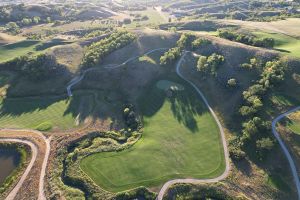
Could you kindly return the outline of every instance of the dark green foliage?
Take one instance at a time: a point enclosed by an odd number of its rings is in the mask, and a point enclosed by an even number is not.
[[[192,42],[192,47],[194,50],[200,48],[200,47],[204,47],[212,43],[210,42],[212,41],[205,39],[199,38],[195,40]]]
[[[182,50],[187,49],[191,49],[192,47],[192,43],[195,39],[195,36],[191,34],[185,33],[183,34],[182,34],[180,38],[177,42],[177,47],[178,47]]]
[[[141,199],[148,200],[155,200],[156,196],[156,194],[155,193],[148,190],[147,188],[143,187],[139,187],[139,188],[122,193],[118,193],[115,198],[117,200],[130,200],[134,199],[143,200]]]
[[[134,131],[138,129],[139,123],[138,116],[137,116],[133,105],[131,104],[127,104],[129,105],[125,105],[123,112],[123,115],[126,126],[130,129],[132,130],[130,131]]]
[[[36,56],[24,56],[18,57],[4,64],[4,68],[5,68],[18,71],[29,79],[32,80],[42,80],[58,73],[64,70],[63,66],[58,64],[56,61],[55,57],[48,55],[44,54],[40,54]]]
[[[165,52],[163,56],[161,56],[160,60],[160,64],[163,65],[168,65],[174,63],[176,60],[177,59],[181,56],[181,51],[179,47],[175,47],[170,49],[166,52]]]
[[[208,57],[204,56],[200,56],[198,60],[197,66],[197,70],[204,73],[208,73],[212,75],[217,75],[217,70],[219,67],[224,61],[224,56],[213,53],[212,55]]]
[[[218,30],[218,33],[219,37],[224,38],[229,40],[238,42],[253,46],[259,47],[272,48],[274,47],[275,43],[274,39],[272,38],[266,38],[260,39],[253,36],[242,34],[227,30]]]
[[[171,186],[167,192],[167,196],[164,198],[169,200],[184,199],[207,199],[226,200],[233,200],[234,198],[229,195],[226,191],[217,186],[199,185],[196,186],[191,184],[176,184],[172,186]]]
[[[136,37],[133,34],[126,31],[120,31],[112,34],[106,38],[94,43],[87,48],[83,59],[82,64],[85,67],[91,67],[96,65],[100,63],[104,57],[112,52],[125,46],[132,42]]]
[[[6,31],[10,33],[15,35],[19,33],[20,33],[20,27],[14,22],[10,22],[6,24],[5,29]]]
[[[230,157],[234,160],[243,160],[241,159],[245,158],[246,154],[245,153],[242,149],[243,143],[240,139],[241,138],[236,137],[232,138],[229,142],[229,151]]]

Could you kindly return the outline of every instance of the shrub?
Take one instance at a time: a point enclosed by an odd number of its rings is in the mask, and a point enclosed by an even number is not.
[[[237,82],[236,79],[232,78],[227,81],[227,85],[231,88],[233,88],[237,86]]]

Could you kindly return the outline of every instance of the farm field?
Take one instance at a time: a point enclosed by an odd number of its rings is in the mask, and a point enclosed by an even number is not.
[[[93,105],[93,96],[90,94],[82,94],[80,95],[75,95],[71,99],[67,99],[58,97],[40,97],[28,98],[6,99],[1,99],[0,104],[0,128],[24,128],[39,129],[39,127],[48,126],[51,128],[61,129],[65,130],[79,125],[76,121],[76,119],[80,113],[80,104],[84,101],[88,101],[90,106],[85,109],[90,110]]]
[[[159,82],[158,85],[154,84],[143,93],[139,100],[139,108],[143,115],[144,132],[142,137],[134,146],[127,150],[120,152],[114,152],[93,154],[82,160],[81,167],[98,185],[109,191],[118,192],[134,188],[140,186],[158,186],[171,179],[188,177],[201,178],[211,178],[222,174],[225,168],[223,149],[220,139],[219,130],[215,121],[195,92],[187,85],[177,79],[174,86],[180,89],[176,92],[175,97],[167,98],[165,90],[159,89],[164,85],[170,85],[170,82]],[[186,88],[182,91],[178,84],[182,84]]]

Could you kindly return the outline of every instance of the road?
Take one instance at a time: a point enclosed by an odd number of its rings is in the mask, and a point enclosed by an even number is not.
[[[273,134],[279,143],[289,163],[290,167],[296,187],[298,195],[298,199],[300,200],[300,185],[299,178],[296,166],[294,161],[286,146],[282,140],[279,134],[276,129],[276,124],[282,119],[288,115],[298,110],[300,110],[300,106],[297,107],[287,112],[280,115],[272,121],[272,130]]]
[[[192,52],[186,51],[184,53],[178,62],[176,66],[176,72],[178,75],[180,77],[191,85],[197,92],[208,108],[210,112],[214,118],[217,124],[220,131],[221,137],[222,142],[224,150],[225,162],[226,165],[225,170],[222,175],[218,177],[210,179],[177,179],[171,180],[165,183],[161,189],[159,193],[157,198],[158,200],[162,200],[165,193],[170,186],[174,184],[181,183],[190,183],[194,184],[207,183],[212,183],[220,181],[226,178],[228,175],[230,171],[230,167],[229,154],[227,145],[224,131],[222,125],[218,119],[217,115],[215,113],[209,104],[207,100],[203,94],[198,88],[195,84],[190,81],[185,77],[183,75],[180,71],[180,68],[182,64],[187,53],[191,53],[194,57],[198,55]]]
[[[38,200],[46,200],[46,198],[44,190],[44,186],[46,170],[47,165],[50,153],[50,145],[51,137],[47,139],[40,131],[24,129],[1,129],[2,132],[8,131],[13,132],[24,132],[24,137],[29,132],[34,134],[40,137],[44,141],[46,145],[45,154],[43,162],[41,169],[41,171],[39,183],[39,193]],[[0,142],[13,142],[22,143],[26,144],[30,146],[32,151],[32,158],[29,164],[18,183],[8,195],[5,200],[13,200],[14,198],[17,194],[20,188],[27,177],[33,166],[37,157],[38,153],[38,149],[35,144],[27,140],[23,139],[10,139],[2,138],[1,137]]]
[[[84,71],[83,71],[81,75],[76,77],[71,80],[67,87],[67,93],[70,98],[72,95],[72,87],[81,82],[86,74],[87,73],[91,71],[101,70],[106,69],[116,69],[122,67],[123,67],[128,63],[139,58],[141,56],[145,56],[150,54],[156,51],[159,51],[169,49],[167,48],[158,48],[149,51],[141,55],[132,57],[127,60],[124,62],[120,64],[117,64],[112,66],[111,64],[102,68],[98,67],[91,68]]]
[[[23,184],[23,183],[27,177],[33,166],[37,157],[38,150],[35,144],[29,141],[21,139],[1,139],[0,141],[3,142],[7,142],[22,143],[28,145],[31,149],[31,153],[32,155],[31,160],[22,176],[21,177],[19,181],[13,189],[8,195],[6,198],[6,200],[13,200],[17,194]]]

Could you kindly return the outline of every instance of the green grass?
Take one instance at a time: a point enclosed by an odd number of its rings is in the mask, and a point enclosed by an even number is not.
[[[134,188],[140,186],[147,186],[145,187],[157,186],[171,179],[191,177],[198,178],[210,178],[218,176],[224,171],[225,165],[222,145],[220,139],[219,130],[215,121],[193,89],[184,83],[177,80],[177,83],[184,85],[185,90],[181,91],[177,91],[176,97],[170,99],[166,98],[165,91],[157,88],[155,82],[150,88],[146,89],[139,101],[139,107],[143,114],[144,128],[143,136],[134,146],[127,150],[120,152],[110,152],[94,154],[83,159],[81,163],[81,168],[100,186],[108,191],[117,192]]]
[[[141,14],[143,16],[147,15],[149,19],[144,21],[136,21],[136,22],[132,20],[132,23],[127,25],[126,26],[126,27],[131,28],[138,26],[143,26],[151,24],[152,25],[158,25],[158,24],[166,22],[166,20],[162,17],[158,11],[152,8],[147,8],[147,10],[143,11],[133,11],[129,13],[136,14]]]
[[[15,43],[1,46],[0,47],[0,62],[4,62],[12,59],[19,56],[25,55],[30,52],[34,52],[35,51],[35,47],[40,43],[39,41],[29,40],[26,40]]]
[[[55,97],[27,98],[5,99],[0,100],[0,128],[27,128],[43,130],[49,130],[53,127],[65,130],[76,126],[76,119],[84,121],[83,117],[87,117],[89,114],[85,114],[80,110],[82,106],[80,106],[83,101],[88,102],[87,107],[84,108],[89,111],[93,105],[93,95],[81,94],[83,95],[75,95],[71,99],[67,99]]]
[[[35,54],[40,52],[41,53],[45,50],[51,47],[59,45],[69,44],[69,42],[65,42],[62,40],[55,39],[53,40],[43,42],[34,40],[25,40],[18,42],[10,44],[0,46],[0,63],[5,62],[17,57],[26,55],[30,53]]]
[[[254,32],[255,35],[262,38],[269,37],[274,39],[275,40],[275,44],[274,48],[285,53],[290,56],[300,58],[300,40],[290,36],[278,33],[274,33],[258,32]]]

